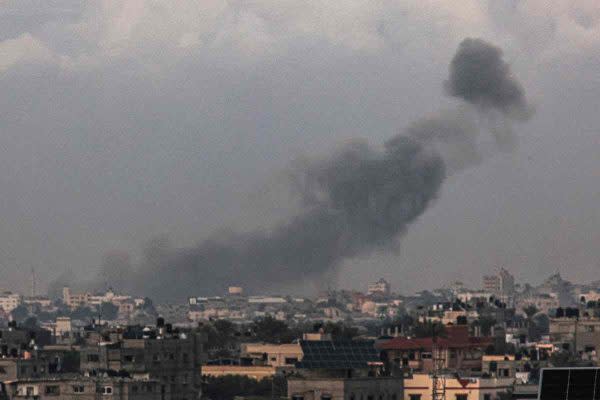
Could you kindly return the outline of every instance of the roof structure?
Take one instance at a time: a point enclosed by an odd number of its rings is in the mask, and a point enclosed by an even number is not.
[[[439,348],[473,348],[486,347],[493,343],[493,339],[489,337],[477,337],[469,336],[468,327],[459,325],[455,326],[450,326],[446,327],[446,337],[437,337],[437,344]],[[378,348],[382,350],[419,350],[432,351],[434,340],[432,337],[424,338],[415,338],[397,337],[379,344]]]
[[[297,363],[296,367],[302,369],[363,369],[368,367],[373,364],[381,362],[379,354],[374,345],[374,341],[303,341],[299,341],[303,352],[303,360]]]

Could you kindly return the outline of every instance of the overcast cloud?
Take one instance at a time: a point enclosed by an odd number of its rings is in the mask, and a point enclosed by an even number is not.
[[[501,153],[447,180],[437,201],[408,231],[396,254],[372,254],[349,261],[330,280],[333,285],[362,288],[366,281],[384,276],[405,293],[459,279],[477,285],[481,274],[502,265],[523,279],[537,281],[558,269],[572,280],[594,279],[600,269],[600,160],[598,156],[600,113],[600,7],[595,0],[515,0],[295,1],[289,0],[222,1],[140,1],[0,0],[0,243],[1,287],[27,290],[30,267],[35,267],[42,284],[68,271],[81,280],[98,273],[104,254],[120,250],[138,259],[146,242],[159,235],[167,235],[174,246],[190,246],[222,228],[250,229],[274,223],[294,209],[278,186],[291,160],[324,152],[359,137],[379,144],[422,117],[456,105],[456,100],[445,97],[441,86],[456,48],[465,37],[479,37],[500,47],[536,111],[530,121],[513,128],[519,143],[512,152]],[[312,283],[301,283],[299,290],[315,289]]]

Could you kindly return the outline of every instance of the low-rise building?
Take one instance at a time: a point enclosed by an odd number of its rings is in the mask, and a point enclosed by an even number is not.
[[[3,292],[0,296],[0,308],[4,311],[8,313],[12,312],[16,308],[21,304],[21,297],[19,294],[10,292]]]
[[[246,360],[253,365],[267,365],[275,367],[294,367],[297,362],[302,360],[303,354],[301,346],[299,343],[284,344],[269,344],[247,343],[241,345],[241,358]]]
[[[34,399],[39,400],[95,400],[99,398],[106,400],[160,400],[166,398],[166,393],[162,392],[158,382],[153,380],[136,380],[128,378],[100,376],[96,377],[74,376],[58,376],[10,381],[4,383],[3,388],[4,395],[7,400]]]
[[[452,375],[442,375],[438,377],[437,385],[438,391],[445,393],[445,398],[449,400],[498,400],[501,393],[506,393],[512,390],[515,379],[507,378],[501,378],[463,377]],[[432,376],[429,374],[420,373],[404,378],[404,400],[432,400],[434,382]]]
[[[421,372],[430,372],[434,369],[433,358],[434,347],[439,351],[438,358],[443,360],[444,368],[455,370],[474,371],[480,371],[482,366],[482,357],[486,348],[494,342],[492,337],[474,337],[469,335],[468,326],[464,325],[446,326],[446,337],[430,338],[417,338],[397,337],[379,343],[378,347],[382,352],[391,368]]]

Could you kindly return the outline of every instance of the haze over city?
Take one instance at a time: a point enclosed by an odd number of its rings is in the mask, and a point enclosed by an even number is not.
[[[172,264],[195,276],[186,284],[212,286],[217,294],[230,284],[260,287],[263,277],[252,273],[267,271],[282,291],[313,293],[327,286],[353,288],[384,275],[401,293],[430,287],[432,281],[478,283],[481,275],[504,266],[520,280],[537,282],[559,270],[568,279],[582,282],[594,279],[600,267],[599,238],[600,159],[597,155],[599,114],[600,10],[595,1],[504,1],[302,2],[146,2],[142,1],[100,2],[9,0],[0,3],[0,182],[0,258],[2,287],[28,291],[32,267],[41,286],[122,284],[128,288],[143,275],[164,298],[193,294],[179,292],[179,286],[160,287]],[[333,202],[337,180],[330,174],[345,149],[354,149],[360,160],[392,161],[389,142],[398,135],[416,140],[429,157],[429,139],[444,162],[444,172],[431,181],[422,206],[415,206],[398,221],[370,213],[326,234],[311,213],[354,208]],[[454,87],[453,63],[463,45],[497,56],[495,65],[507,65],[507,75],[499,75],[518,95],[507,102],[472,97]],[[264,250],[272,243],[289,243],[285,233],[296,237],[300,230],[344,242],[332,252],[325,239],[309,235],[324,250],[314,264],[289,261],[289,253],[306,254],[298,247]],[[472,135],[446,146],[417,132],[438,132],[438,121]],[[213,268],[207,245],[219,247],[240,250],[229,262],[230,269]],[[381,230],[362,229],[372,220],[389,222]],[[299,194],[293,190],[298,175],[310,184]],[[180,248],[175,263],[160,258]]]

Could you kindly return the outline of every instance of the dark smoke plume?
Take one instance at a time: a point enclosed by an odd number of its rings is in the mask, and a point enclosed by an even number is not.
[[[512,76],[510,67],[502,58],[502,50],[499,48],[480,39],[468,38],[462,41],[450,64],[449,78],[445,84],[446,91],[451,96],[458,97],[469,103],[480,107],[485,110],[497,110],[514,119],[527,119],[531,113],[526,100],[524,90],[519,82]]]
[[[200,293],[218,293],[231,284],[240,284],[251,290],[269,291],[269,284],[297,282],[301,280],[321,277],[346,259],[375,250],[395,248],[398,238],[427,208],[437,196],[447,173],[451,173],[479,163],[483,157],[478,147],[478,137],[483,127],[494,134],[498,145],[511,140],[510,122],[528,118],[529,110],[522,87],[511,75],[509,66],[503,61],[501,50],[479,39],[466,39],[461,44],[450,65],[449,78],[445,85],[447,94],[464,100],[474,111],[440,113],[410,124],[404,133],[387,141],[381,149],[371,147],[365,142],[352,142],[329,157],[294,164],[291,176],[293,191],[300,199],[301,208],[298,214],[270,230],[260,230],[249,233],[231,233],[216,235],[192,248],[174,249],[165,238],[154,240],[144,251],[144,259],[138,268],[130,271],[127,257],[114,257],[105,259],[106,270],[102,277],[132,276],[130,290],[162,299],[173,299]]]
[[[294,184],[301,194],[305,209],[302,213],[272,230],[241,234],[233,234],[208,240],[191,249],[166,252],[156,257],[159,261],[147,267],[140,276],[146,290],[157,292],[166,297],[174,297],[199,292],[220,291],[233,282],[240,282],[248,288],[260,288],[267,283],[284,282],[316,277],[349,257],[380,247],[393,246],[395,238],[406,229],[408,225],[421,215],[436,196],[444,179],[444,164],[438,156],[427,152],[416,141],[403,137],[397,137],[386,143],[383,151],[372,149],[365,143],[355,143],[345,147],[330,158],[312,161],[294,171]]]

